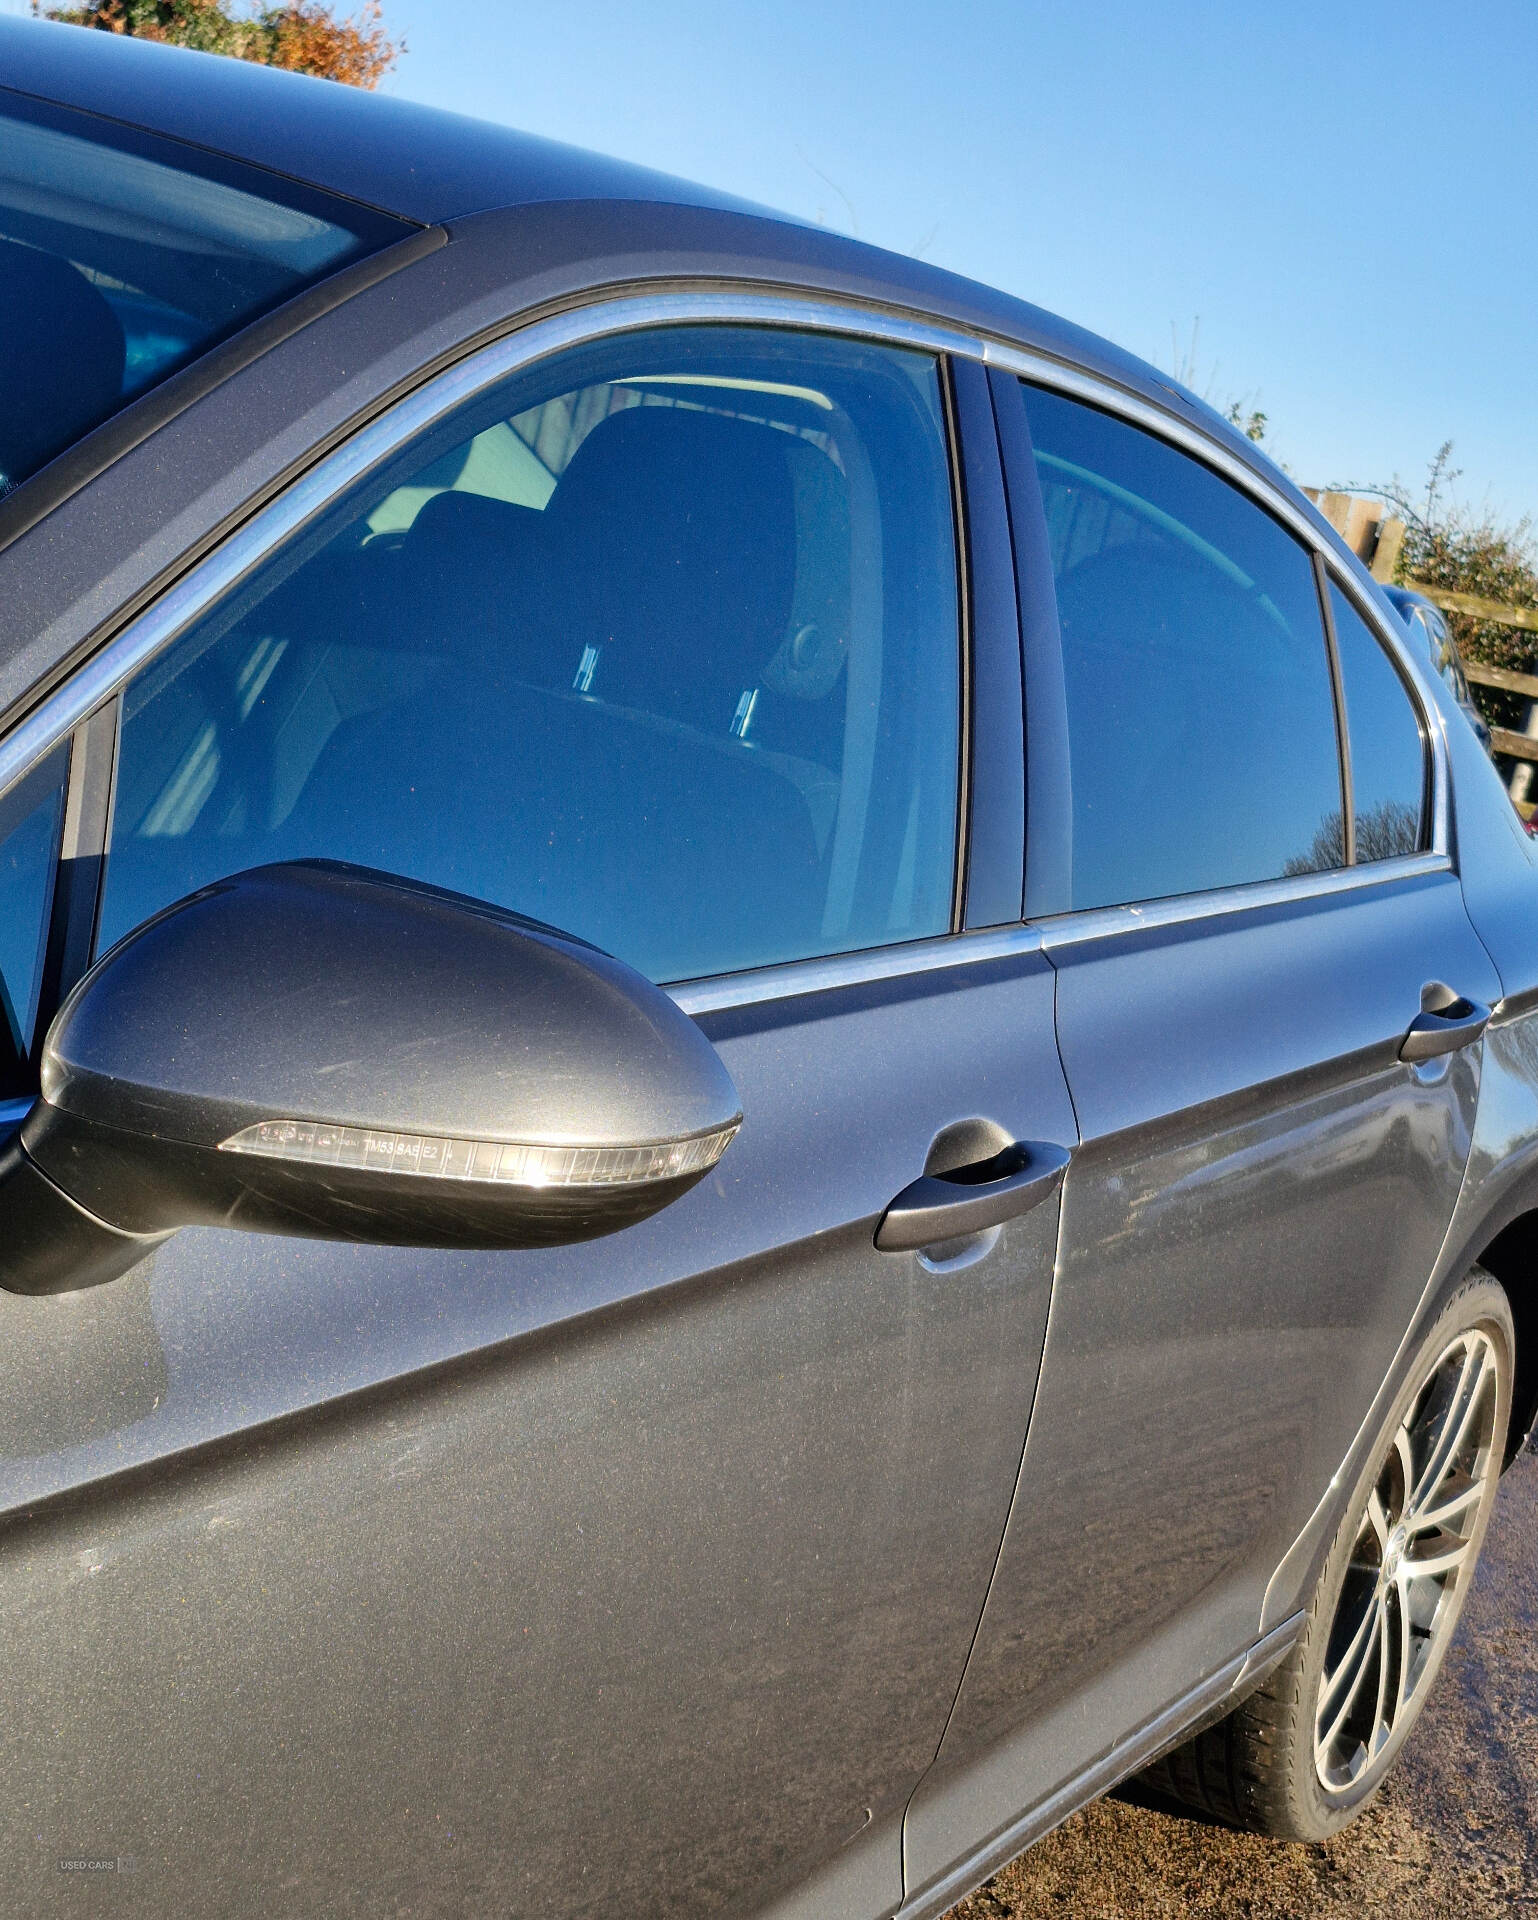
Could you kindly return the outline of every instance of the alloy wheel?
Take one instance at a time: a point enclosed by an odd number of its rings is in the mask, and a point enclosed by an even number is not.
[[[1314,1754],[1317,1778],[1328,1796],[1353,1789],[1419,1710],[1421,1693],[1461,1608],[1455,1597],[1472,1565],[1484,1515],[1500,1473],[1494,1442],[1499,1399],[1499,1371],[1494,1341],[1481,1327],[1458,1334],[1444,1349],[1398,1427],[1369,1494],[1332,1623],[1315,1709]]]

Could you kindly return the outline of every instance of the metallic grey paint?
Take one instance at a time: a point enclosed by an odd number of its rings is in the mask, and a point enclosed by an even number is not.
[[[1130,1718],[1158,1710],[1165,1677],[1148,1659],[1161,1635],[1199,1621],[1201,1645],[1239,1650],[1257,1633],[1269,1578],[1350,1444],[1363,1408],[1384,1376],[1442,1243],[1468,1160],[1478,1092],[1478,1050],[1417,1069],[1396,1059],[1427,978],[1463,977],[1474,995],[1495,990],[1491,965],[1469,926],[1455,878],[1385,882],[1353,894],[1075,943],[1068,924],[1048,948],[1059,971],[1057,1028],[1084,1141],[1069,1169],[1043,1381],[998,1570],[937,1767],[909,1814],[909,1868],[922,1881],[948,1868],[965,1846],[946,1781],[1017,1730],[1119,1674]],[[1028,1800],[1037,1778],[1002,1772],[995,1820]]]
[[[79,1900],[53,1869],[66,1851],[136,1854],[142,1873],[113,1891],[150,1911],[640,1912],[936,1913],[1002,1859],[1223,1704],[1285,1649],[1360,1450],[1438,1296],[1505,1225],[1538,1209],[1538,850],[1388,608],[1316,513],[1240,437],[1150,369],[1039,311],[857,245],[553,160],[500,210],[462,218],[475,136],[445,134],[418,216],[451,220],[449,241],[271,343],[0,550],[0,786],[91,711],[220,586],[417,421],[528,353],[620,325],[712,316],[863,331],[1024,371],[1148,425],[1243,486],[1326,556],[1403,666],[1425,709],[1437,778],[1432,852],[1385,866],[688,984],[672,994],[719,1049],[743,1099],[744,1130],[717,1171],[670,1209],[595,1247],[500,1253],[338,1246],[195,1227],[93,1293],[0,1300],[0,1586],[8,1605],[0,1747],[12,1783],[0,1853],[22,1900]],[[946,1129],[982,1119],[1009,1140],[1078,1144],[1062,1197],[957,1246],[881,1255],[872,1234]],[[1395,1056],[1431,980],[1496,1008],[1479,1045],[1417,1068]],[[288,106],[262,122],[261,83],[243,95],[242,151],[271,153]],[[153,65],[135,67],[133,113],[153,124]],[[365,163],[389,177],[388,140]]]
[[[319,1245],[201,1229],[180,1234],[124,1284],[59,1301],[0,1300],[5,1398],[25,1385],[40,1306],[113,1328],[69,1356],[77,1431],[51,1388],[11,1422],[3,1583],[17,1610],[0,1752],[37,1790],[0,1845],[0,1857],[44,1869],[84,1828],[139,1858],[161,1901],[195,1911],[216,1836],[228,1912],[268,1911],[297,1877],[317,1907],[360,1893],[475,1911],[494,1890],[517,1911],[612,1911],[723,1910],[792,1880],[861,1825],[897,1813],[939,1742],[1010,1500],[1045,1324],[1055,1202],[947,1263],[874,1251],[874,1221],[946,1125],[982,1113],[1016,1136],[1073,1137],[1052,1036],[1050,968],[1027,956],[704,1018],[745,1102],[744,1131],[715,1174],[671,1209],[591,1252],[465,1255]],[[90,1742],[59,1769],[52,1732],[83,1679],[96,1701]],[[895,1825],[870,1912],[901,1897]],[[241,1753],[239,1828],[226,1821],[229,1752]],[[137,1418],[93,1440],[106,1395]],[[169,1381],[157,1399],[134,1382],[154,1368]],[[27,1522],[16,1509],[75,1487]]]

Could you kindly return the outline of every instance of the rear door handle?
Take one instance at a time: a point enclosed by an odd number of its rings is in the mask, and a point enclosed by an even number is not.
[[[1020,1142],[987,1160],[946,1173],[921,1176],[892,1200],[876,1231],[874,1244],[878,1250],[893,1252],[915,1250],[980,1232],[1025,1213],[1058,1190],[1071,1159],[1071,1151],[1052,1143]]]
[[[1444,1055],[1469,1045],[1481,1036],[1491,1017],[1491,1008],[1453,994],[1450,989],[1428,989],[1427,997],[1446,995],[1446,1004],[1423,1010],[1410,1025],[1399,1051],[1400,1061],[1414,1063]]]

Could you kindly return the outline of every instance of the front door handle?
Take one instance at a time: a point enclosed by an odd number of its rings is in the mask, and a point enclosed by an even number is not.
[[[1458,996],[1441,986],[1427,990],[1426,999],[1432,1001],[1411,1023],[1399,1051],[1400,1061],[1415,1063],[1450,1053],[1471,1044],[1481,1036],[1491,1017],[1491,1008]]]
[[[894,1252],[915,1250],[978,1233],[1024,1213],[1057,1191],[1069,1164],[1071,1152],[1057,1144],[1021,1142],[986,1160],[945,1173],[924,1175],[902,1190],[888,1207],[876,1231],[874,1244],[878,1250]]]

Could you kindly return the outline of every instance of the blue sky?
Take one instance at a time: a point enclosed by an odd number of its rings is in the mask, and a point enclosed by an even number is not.
[[[972,6],[836,0],[590,0],[558,7],[491,0],[386,0],[386,18],[409,42],[389,90],[608,151],[718,185],[981,279],[1063,313],[1174,370],[1199,318],[1193,385],[1221,403],[1238,397],[1269,412],[1276,452],[1306,482],[1418,478],[1441,440],[1454,439],[1464,497],[1510,517],[1538,509],[1538,13],[1534,0],[1414,0],[1387,7],[1170,0],[980,1]]]
[[[1531,0],[1410,0],[1389,8],[1283,3],[981,0],[969,7],[894,0],[879,8],[843,0],[597,0],[559,6],[490,0],[385,0],[385,20],[409,45],[385,90],[528,128],[711,183],[984,280],[1067,315],[1191,380],[1209,398],[1265,408],[1276,453],[1307,483],[1420,477],[1440,441],[1453,438],[1463,497],[1509,519],[1538,508],[1538,6]]]

